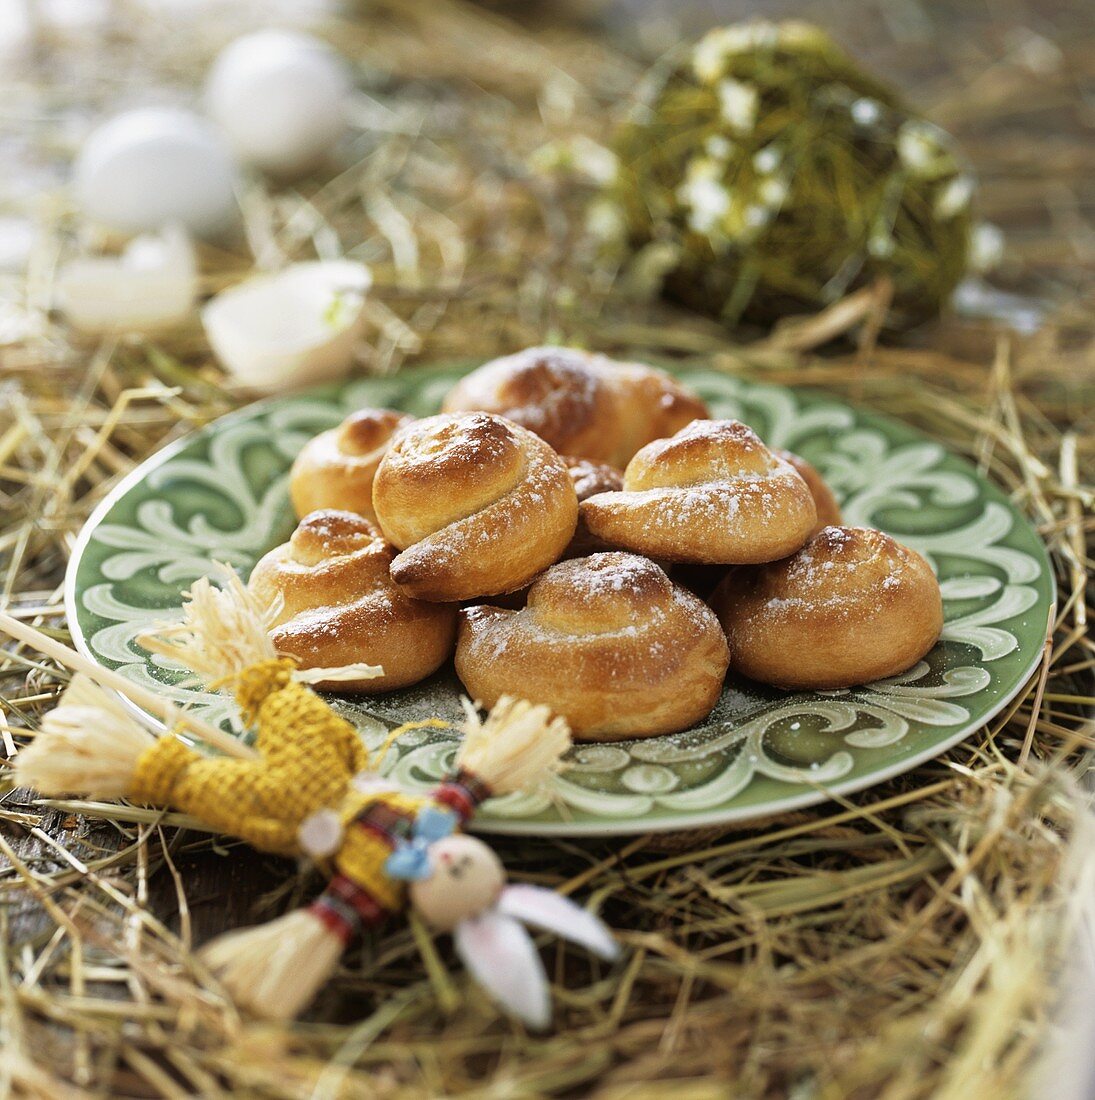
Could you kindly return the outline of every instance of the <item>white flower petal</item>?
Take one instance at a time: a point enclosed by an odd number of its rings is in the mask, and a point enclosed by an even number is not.
[[[731,78],[726,78],[719,83],[718,92],[721,116],[734,131],[741,134],[748,134],[754,129],[758,106],[759,94],[756,87]]]
[[[756,171],[763,175],[769,175],[775,172],[781,164],[783,157],[782,151],[775,145],[769,145],[755,152],[753,159],[753,164]]]
[[[862,126],[870,126],[877,122],[881,116],[881,108],[879,103],[874,99],[863,97],[854,101],[849,109],[854,122]]]
[[[735,144],[722,135],[712,135],[704,142],[704,148],[708,156],[716,160],[727,161],[734,152]]]
[[[730,207],[730,196],[721,178],[721,167],[709,159],[698,158],[689,163],[685,182],[677,189],[677,198],[689,211],[688,221],[691,228],[700,233],[708,233],[716,228]]]
[[[961,174],[948,181],[937,194],[934,205],[936,216],[942,219],[950,219],[969,207],[975,187],[973,178],[966,174]]]
[[[763,205],[771,209],[776,210],[782,206],[789,192],[789,186],[784,179],[777,177],[769,177],[761,182],[758,188],[757,193]]]

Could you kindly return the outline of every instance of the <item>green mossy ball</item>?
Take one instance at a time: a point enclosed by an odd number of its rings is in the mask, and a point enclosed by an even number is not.
[[[905,108],[892,90],[861,71],[825,32],[806,23],[747,23],[713,30],[682,61],[652,78],[650,96],[616,136],[617,171],[600,202],[602,215],[611,213],[633,259],[656,269],[666,295],[730,322],[746,321],[767,324],[783,316],[814,312],[884,274],[893,280],[892,323],[908,324],[937,314],[966,270],[971,231],[972,176],[950,136]]]

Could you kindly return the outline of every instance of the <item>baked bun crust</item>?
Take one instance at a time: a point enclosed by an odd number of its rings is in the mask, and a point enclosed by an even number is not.
[[[581,519],[591,534],[609,544],[665,561],[704,564],[751,564],[775,560],[797,551],[805,542],[816,525],[816,508],[808,485],[792,466],[767,448],[750,428],[734,420],[696,420],[670,438],[651,442],[637,453],[624,471],[624,491],[594,495],[581,503]]]
[[[608,464],[595,462],[579,457],[564,455],[562,459],[571,478],[579,502],[599,493],[620,490],[623,486],[623,472]]]
[[[325,682],[319,685],[334,690],[373,694],[411,685],[433,673],[452,652],[455,640],[456,607],[411,599],[393,583],[388,572],[395,552],[368,519],[348,511],[320,510],[305,516],[288,542],[267,553],[255,566],[248,587],[265,606],[281,603],[270,632],[277,651],[296,657],[304,668],[331,668],[357,663],[383,665],[384,676],[362,681]]]
[[[912,666],[932,648],[943,627],[943,608],[938,581],[921,555],[882,532],[868,528],[828,526],[791,558],[755,567],[731,570],[710,601],[728,637],[734,670],[756,680],[783,688],[825,690],[849,687],[898,674]]]
[[[481,410],[499,414],[535,432],[559,452],[622,468],[642,445],[672,434],[693,420],[709,416],[708,407],[664,372],[641,364],[617,362],[607,357],[567,348],[537,346],[488,363],[462,378],[443,401],[445,412]]]
[[[624,474],[613,466],[570,456],[563,456],[579,502],[599,493],[622,490]],[[579,557],[608,549],[605,543],[593,536],[586,527],[579,512],[578,524],[574,535],[565,553],[566,557]]]
[[[372,487],[377,468],[395,432],[414,418],[394,410],[367,408],[351,414],[337,427],[321,433],[308,442],[300,452],[291,469],[289,485],[290,497],[297,517],[301,518],[316,510],[330,508],[353,511],[377,522],[372,503]]]
[[[814,501],[818,519],[813,532],[814,535],[826,526],[841,525],[843,516],[834,494],[817,469],[810,463],[801,457],[787,450],[775,450],[774,453],[793,467],[805,481]]]
[[[671,581],[660,567],[641,557],[617,551],[555,564],[530,587],[526,608],[518,611],[480,605],[461,611],[456,657],[456,671],[471,695],[486,707],[507,693],[548,705],[567,720],[576,739],[606,741],[653,736],[685,729],[707,716],[719,697],[729,659],[726,642],[716,618],[701,601]]]
[[[374,483],[373,504],[386,539],[402,551],[391,563],[391,576],[410,596],[433,601],[458,601],[518,590],[564,553],[577,524],[577,498],[565,464],[545,442],[531,432],[500,417],[481,412],[459,415],[439,415],[415,422],[398,432],[380,465]]]

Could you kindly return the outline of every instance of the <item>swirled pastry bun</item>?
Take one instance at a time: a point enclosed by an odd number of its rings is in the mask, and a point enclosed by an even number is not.
[[[414,684],[434,672],[454,650],[456,607],[411,599],[393,583],[388,572],[395,552],[368,519],[347,511],[321,510],[304,517],[288,542],[267,553],[255,566],[248,586],[262,603],[277,610],[269,633],[277,651],[295,657],[306,668],[332,668],[357,663],[383,665],[381,678],[320,684],[333,690],[373,694]]]
[[[919,554],[882,532],[868,528],[829,526],[813,537],[806,546],[788,559],[755,567],[731,570],[711,599],[729,641],[733,669],[753,679],[784,688],[826,690],[849,687],[900,673],[913,665],[931,649],[943,628],[943,611],[939,585],[929,565]]]
[[[446,412],[481,410],[499,414],[535,432],[561,454],[572,455],[622,468],[642,445],[672,434],[692,420],[709,416],[707,406],[664,372],[641,364],[617,362],[605,356],[561,347],[535,347],[490,362],[465,376],[450,392],[442,405]]]
[[[715,617],[701,601],[672,582],[658,565],[638,556],[615,552],[566,561],[550,567],[530,588],[526,607],[518,611],[479,605],[461,611],[456,658],[456,671],[471,695],[487,707],[507,692],[548,706],[567,719],[576,738],[601,741],[646,737],[685,729],[707,716],[719,697],[729,658],[726,642]]]
[[[377,468],[395,432],[412,421],[412,417],[392,410],[367,408],[351,414],[337,427],[321,433],[308,442],[297,456],[290,473],[289,492],[296,515],[300,518],[316,510],[326,508],[344,509],[363,515],[375,523],[376,519],[372,504],[372,487]]]
[[[541,439],[521,426],[489,413],[439,415],[418,421],[399,431],[379,467],[374,484],[373,501],[380,526],[388,540],[401,551],[391,564],[391,578],[413,597],[436,601],[459,601],[518,590],[563,554],[577,526],[577,497],[564,461]]]
[[[815,534],[825,527],[842,523],[841,510],[834,494],[817,469],[810,463],[801,457],[787,450],[776,450],[774,453],[793,467],[805,481],[813,498],[817,515],[817,521],[813,533]]]
[[[816,525],[816,508],[808,485],[794,468],[766,447],[750,428],[734,420],[696,420],[669,439],[652,442],[635,454],[624,473],[624,491],[594,495],[581,503],[581,519],[591,534],[610,545],[666,561],[703,564],[750,564],[779,559],[801,548]]]

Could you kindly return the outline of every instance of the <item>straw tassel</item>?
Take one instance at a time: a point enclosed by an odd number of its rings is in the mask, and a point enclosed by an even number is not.
[[[300,909],[265,924],[219,936],[200,950],[199,957],[215,974],[237,1005],[265,1018],[285,1021],[299,1015],[334,972],[345,947],[344,939],[309,909]]]
[[[207,685],[231,684],[248,669],[280,657],[269,635],[269,626],[277,612],[277,605],[267,607],[260,603],[229,566],[215,562],[215,574],[222,583],[217,588],[207,576],[193,582],[184,602],[182,621],[161,626],[138,639],[141,645],[152,652],[172,658],[191,670]],[[293,677],[303,683],[347,680],[351,681],[371,679],[383,674],[382,666],[353,664],[331,669],[294,670]]]
[[[18,785],[35,789],[47,795],[85,794],[95,798],[116,798],[124,796],[130,791],[142,755],[157,744],[157,737],[139,722],[113,697],[82,673],[73,678],[55,709],[44,717],[40,731],[31,743],[15,759],[15,777]]]
[[[475,707],[466,699],[462,700],[466,716],[463,728],[465,736],[457,757],[458,766],[478,777],[495,796],[544,785],[559,768],[561,759],[571,746],[571,732],[565,720],[552,714],[548,707],[503,695],[490,711],[485,721],[481,720]]]
[[[192,584],[183,605],[183,616],[180,622],[162,626],[138,639],[141,645],[153,652],[175,659],[198,675],[207,684],[232,681],[247,669],[278,656],[268,633],[267,614],[228,565],[216,563],[216,573],[223,587],[215,587],[208,577],[201,577]]]

